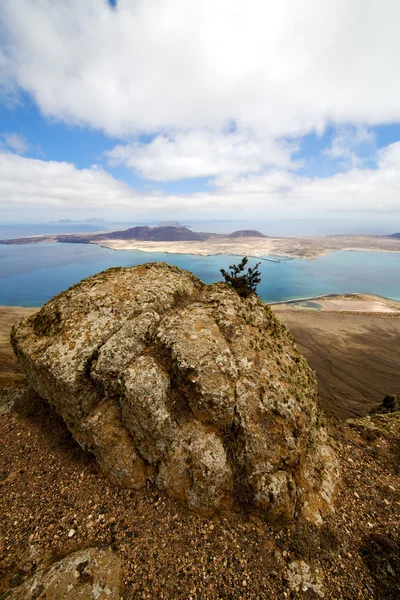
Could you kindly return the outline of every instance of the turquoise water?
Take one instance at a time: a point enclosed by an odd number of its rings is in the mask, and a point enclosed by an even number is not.
[[[191,271],[207,283],[221,280],[219,269],[240,261],[240,257],[222,255],[207,257],[133,251],[113,251],[94,245],[70,244],[37,244],[16,246],[0,246],[0,305],[41,306],[51,297],[82,279],[110,267],[136,265],[145,262],[164,261]],[[279,263],[263,262],[260,267],[262,281],[258,288],[261,299],[267,302],[275,302],[299,298],[308,298],[325,294],[342,293],[368,293],[400,300],[400,253],[362,252],[336,252],[310,261],[297,259]],[[248,264],[254,264],[255,259]]]

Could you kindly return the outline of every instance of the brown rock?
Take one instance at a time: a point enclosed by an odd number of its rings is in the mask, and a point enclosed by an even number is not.
[[[51,300],[35,315],[18,323],[12,331],[12,343],[26,377],[37,392],[55,406],[80,444],[93,451],[106,475],[115,483],[134,488],[142,486],[149,477],[173,496],[184,500],[193,511],[207,515],[240,503],[264,513],[272,520],[287,520],[299,513],[318,521],[323,513],[332,510],[332,497],[337,477],[336,459],[321,425],[314,375],[296,348],[288,331],[254,294],[243,300],[226,284],[205,285],[192,274],[162,263],[152,263],[128,269],[112,269],[85,280]]]
[[[47,570],[39,570],[34,576],[12,591],[7,597],[11,600],[69,600],[73,599],[88,600],[95,598],[99,600],[120,600],[120,562],[117,556],[109,550],[104,551],[93,548],[74,553],[54,564]]]
[[[370,415],[379,414],[388,414],[398,412],[400,412],[400,394],[394,395],[390,394],[385,396],[381,404],[376,407],[370,411]]]

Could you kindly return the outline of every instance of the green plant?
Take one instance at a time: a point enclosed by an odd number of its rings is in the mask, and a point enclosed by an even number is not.
[[[258,268],[261,263],[257,263],[253,268],[249,267],[247,269],[247,274],[245,271],[248,261],[248,257],[244,257],[238,265],[233,265],[229,266],[230,272],[225,271],[224,269],[219,269],[226,282],[234,288],[241,297],[246,298],[252,293],[256,293],[256,289],[261,280],[261,274],[258,270]]]

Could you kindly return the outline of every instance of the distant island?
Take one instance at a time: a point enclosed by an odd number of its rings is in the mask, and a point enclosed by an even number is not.
[[[157,227],[191,227],[187,225],[185,226],[184,226],[180,223],[177,221],[165,221],[158,223]]]
[[[145,226],[137,226],[122,230],[94,233],[58,234],[42,235],[11,239],[0,240],[0,244],[15,245],[49,242],[85,244],[96,244],[114,250],[139,250],[145,252],[162,252],[167,253],[200,255],[204,256],[221,254],[256,257],[264,257],[273,255],[278,257],[312,259],[328,253],[343,250],[400,252],[400,232],[389,235],[331,235],[323,237],[312,236],[304,237],[270,237],[256,230],[241,230],[226,234],[192,231],[176,222],[172,224],[153,227]]]
[[[107,222],[102,218],[89,218],[82,220],[74,220],[67,218],[66,219],[62,219],[54,221],[50,221],[50,223],[66,224],[87,223],[104,224]]]

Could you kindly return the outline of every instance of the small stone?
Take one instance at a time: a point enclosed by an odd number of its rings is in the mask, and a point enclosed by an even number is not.
[[[354,496],[358,499],[360,498],[359,494],[356,492],[354,492]]]
[[[70,529],[68,533],[68,537],[71,538],[75,535],[76,531],[75,529]]]
[[[245,580],[243,580],[242,585],[243,587],[247,587],[247,581]]]
[[[394,570],[393,569],[389,563],[386,568],[387,572],[391,575],[394,576],[396,576],[396,574]]]

